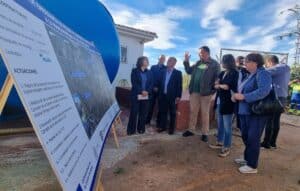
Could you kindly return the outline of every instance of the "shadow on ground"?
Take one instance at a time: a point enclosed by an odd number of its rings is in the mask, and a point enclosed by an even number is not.
[[[270,151],[262,150],[258,175],[240,175],[237,170],[238,166],[233,163],[233,158],[241,156],[243,149],[243,145],[239,137],[234,136],[232,152],[228,158],[222,159],[217,156],[218,152],[214,150],[209,149],[207,145],[200,141],[199,135],[189,138],[182,138],[179,132],[173,136],[155,133],[152,128],[148,128],[146,135],[139,135],[129,137],[125,136],[125,127],[118,127],[118,133],[120,136],[121,149],[116,149],[113,138],[109,138],[105,147],[102,161],[104,186],[107,191],[202,191],[210,190],[247,191],[300,191],[300,125],[299,118],[292,118],[289,116],[284,116],[282,129],[279,137],[279,149]],[[20,135],[0,137],[0,191],[13,190],[40,191],[52,191],[61,190],[60,186],[38,141],[34,134],[27,134],[25,135]],[[215,137],[211,134],[210,141],[214,141]]]

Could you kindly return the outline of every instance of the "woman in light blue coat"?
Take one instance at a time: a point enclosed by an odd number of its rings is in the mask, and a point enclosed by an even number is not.
[[[239,81],[238,90],[239,93],[233,94],[232,98],[234,101],[238,101],[238,112],[240,116],[241,127],[242,133],[242,138],[245,145],[244,158],[240,159],[236,159],[235,162],[242,165],[238,170],[242,173],[257,173],[258,162],[260,149],[260,139],[262,131],[267,121],[268,116],[258,115],[254,115],[251,111],[251,105],[256,102],[263,99],[270,93],[271,89],[272,79],[270,73],[265,70],[264,66],[264,59],[261,54],[256,53],[252,53],[246,56],[245,63],[246,69],[251,73],[244,81],[240,82]]]

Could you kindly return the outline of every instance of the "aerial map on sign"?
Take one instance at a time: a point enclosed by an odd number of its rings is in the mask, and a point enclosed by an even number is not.
[[[88,136],[91,137],[95,131],[98,124],[106,112],[115,101],[115,99],[112,93],[103,62],[101,56],[85,48],[62,35],[59,34],[49,27],[46,27],[58,60],[60,64],[78,111],[80,115],[83,125]]]
[[[0,53],[9,73],[13,78],[15,86],[33,126],[54,171],[64,190],[90,190],[94,188],[95,180],[104,144],[112,122],[119,111],[119,107],[115,99],[112,87],[108,78],[101,55],[92,43],[86,40],[71,30],[51,15],[34,0],[0,0]]]

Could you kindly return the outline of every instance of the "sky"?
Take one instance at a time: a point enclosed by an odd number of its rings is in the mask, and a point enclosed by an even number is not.
[[[198,48],[206,44],[211,50],[211,56],[216,59],[220,54],[220,48],[228,48],[250,50],[271,51],[278,52],[289,53],[289,63],[292,63],[295,50],[295,37],[288,37],[281,40],[275,37],[286,31],[296,27],[296,20],[294,16],[288,12],[281,12],[298,4],[300,5],[300,0],[205,0],[104,0],[100,0],[108,9],[112,15],[115,23],[149,31],[154,32],[159,36],[154,41],[146,44],[144,54],[150,58],[151,64],[156,64],[158,56],[165,53],[168,56],[175,56],[178,60],[179,66],[182,65],[183,56],[185,51],[190,52],[192,61],[198,60]],[[240,54],[235,52],[234,54]]]

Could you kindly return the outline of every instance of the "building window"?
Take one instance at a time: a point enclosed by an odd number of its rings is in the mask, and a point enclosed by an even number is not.
[[[126,64],[127,64],[127,47],[123,46],[121,46],[121,63]]]

